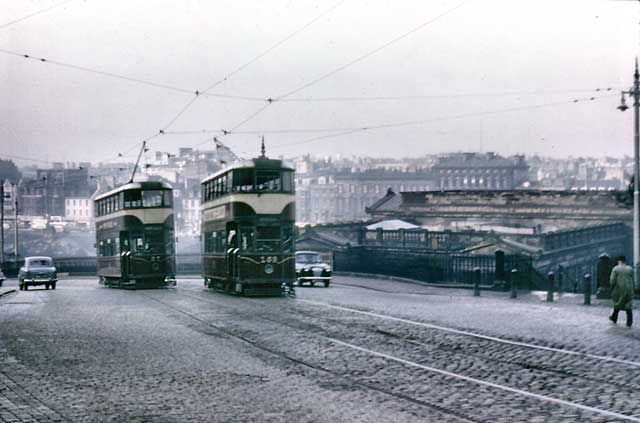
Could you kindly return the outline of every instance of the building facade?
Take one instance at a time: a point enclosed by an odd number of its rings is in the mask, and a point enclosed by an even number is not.
[[[94,215],[93,210],[93,199],[89,198],[66,198],[65,201],[65,215],[64,213],[65,220],[81,223],[88,223],[92,221]]]
[[[456,153],[441,157],[432,169],[434,177],[437,182],[437,188],[442,189],[489,190],[509,190],[522,187],[529,180],[528,169],[524,156],[515,156],[508,159],[492,153],[481,154],[477,153]]]

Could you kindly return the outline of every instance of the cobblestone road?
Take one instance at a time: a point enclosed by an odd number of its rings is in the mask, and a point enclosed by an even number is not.
[[[95,280],[71,279],[61,282],[57,291],[35,290],[14,293],[0,299],[0,421],[59,422],[188,422],[233,421],[282,422],[522,422],[640,421],[640,331],[609,324],[606,304],[584,307],[568,294],[550,306],[533,294],[514,300],[492,293],[476,299],[468,293],[393,282],[338,277],[331,288],[299,288],[297,298],[245,299],[204,291],[200,280],[180,280],[177,290],[120,291],[98,287]]]

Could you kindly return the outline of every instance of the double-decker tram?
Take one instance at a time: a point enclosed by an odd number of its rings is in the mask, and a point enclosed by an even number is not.
[[[263,152],[261,157],[236,164],[220,171],[202,181],[201,187],[202,247],[203,252],[202,267],[205,286],[220,291],[249,296],[282,295],[296,280],[294,248],[295,203],[294,186],[294,169],[279,160],[268,159]]]
[[[97,197],[94,204],[96,228],[97,272],[101,284],[112,287],[133,288],[149,288],[175,285],[175,250],[172,187],[165,183],[148,181],[144,182],[129,183]]]

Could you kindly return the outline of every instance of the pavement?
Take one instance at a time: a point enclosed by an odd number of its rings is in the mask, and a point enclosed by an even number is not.
[[[560,294],[554,303],[546,303],[546,292],[521,293],[517,299],[509,299],[509,293],[484,291],[476,298],[471,291],[376,279],[335,277],[331,287],[298,287],[296,298],[247,299],[203,290],[201,278],[180,278],[176,289],[126,291],[99,287],[96,278],[66,278],[55,291],[36,288],[0,298],[0,422],[382,422],[593,422],[640,421],[640,330],[608,323],[609,302],[593,298],[594,306],[583,306],[581,294]],[[16,289],[15,279],[1,289]]]
[[[13,287],[7,287],[5,286],[6,280],[2,287],[0,287],[0,298],[6,295],[16,292],[17,289]]]

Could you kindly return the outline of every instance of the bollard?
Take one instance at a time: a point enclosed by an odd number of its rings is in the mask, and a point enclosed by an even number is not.
[[[554,300],[554,273],[549,271],[548,276],[548,282],[549,284],[547,294],[547,302],[553,302]]]
[[[587,273],[587,274],[584,275],[584,305],[590,305],[591,303],[591,275]]]
[[[558,284],[557,290],[558,294],[561,294],[563,291],[563,283],[564,275],[563,268],[560,264],[560,266],[558,266],[558,275],[557,286]]]
[[[517,298],[517,291],[518,273],[517,269],[512,269],[511,272],[511,293],[510,298],[514,299]]]
[[[473,279],[474,285],[474,296],[480,296],[480,284],[481,272],[480,268],[475,268],[474,271],[474,281]]]

